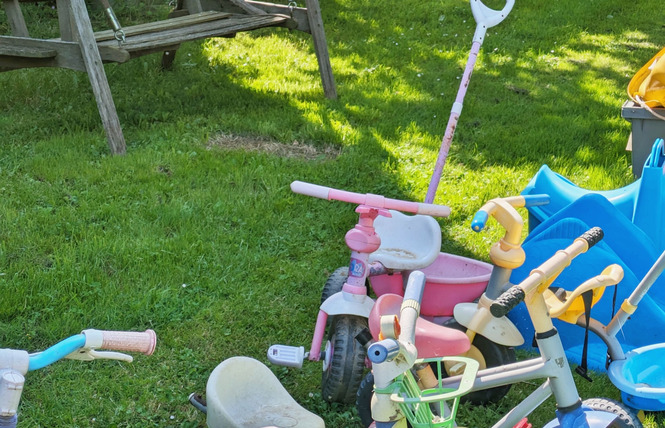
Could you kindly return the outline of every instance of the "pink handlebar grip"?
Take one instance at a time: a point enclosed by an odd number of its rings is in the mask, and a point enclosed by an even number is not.
[[[102,331],[102,349],[132,352],[139,352],[150,356],[154,351],[156,347],[156,334],[152,329],[148,329],[144,332],[112,331]]]

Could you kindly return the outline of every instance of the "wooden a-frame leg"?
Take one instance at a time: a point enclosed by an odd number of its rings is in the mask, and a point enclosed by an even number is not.
[[[306,4],[307,14],[315,51],[317,58],[325,96],[330,99],[337,99],[337,94],[336,87],[332,71],[323,24],[320,7],[318,0],[306,0]]]
[[[71,0],[71,15],[86,68],[104,128],[106,132],[109,147],[112,154],[124,154],[126,150],[125,142],[121,127],[101,58],[96,42],[84,0]]]
[[[18,0],[3,0],[3,4],[9,25],[12,31],[12,36],[23,37],[30,37],[25,21],[24,17],[21,10],[20,5]]]

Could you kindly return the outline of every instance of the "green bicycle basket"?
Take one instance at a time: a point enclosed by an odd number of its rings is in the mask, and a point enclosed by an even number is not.
[[[413,428],[455,428],[455,419],[461,396],[465,395],[472,388],[479,366],[478,362],[470,358],[456,356],[454,357],[433,358],[416,360],[416,364],[427,363],[435,366],[438,383],[436,387],[423,390],[420,389],[411,370],[398,377],[391,385],[381,391],[375,391],[379,393],[390,393],[391,400],[398,403],[402,412]],[[457,364],[466,364],[458,389],[442,387],[442,373],[445,378],[444,362],[449,362]]]

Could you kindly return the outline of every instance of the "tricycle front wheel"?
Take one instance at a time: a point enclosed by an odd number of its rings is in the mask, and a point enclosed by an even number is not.
[[[365,368],[366,352],[364,348],[355,338],[361,331],[368,327],[367,320],[361,317],[349,315],[337,315],[332,317],[329,333],[329,340],[328,344],[329,350],[326,355],[322,377],[322,397],[329,402],[353,403],[364,373]]]

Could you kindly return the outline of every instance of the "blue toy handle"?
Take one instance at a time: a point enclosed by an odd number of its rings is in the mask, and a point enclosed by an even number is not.
[[[471,225],[472,229],[476,232],[480,232],[485,226],[489,217],[489,213],[485,211],[478,211],[475,215],[472,221]]]
[[[525,203],[524,207],[528,208],[533,206],[537,206],[546,205],[550,203],[550,196],[547,194],[535,194],[533,195],[523,195]]]

